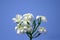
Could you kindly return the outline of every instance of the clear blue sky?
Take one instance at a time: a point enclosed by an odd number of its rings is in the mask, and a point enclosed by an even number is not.
[[[39,15],[43,15],[47,17],[48,22],[46,23],[44,23],[40,26],[45,26],[47,29],[47,33],[46,34],[42,34],[42,35],[35,39],[32,40],[60,40],[60,0],[0,0],[0,40],[29,40],[29,39],[26,34],[17,35],[17,34],[14,28],[16,25],[12,20],[13,16],[14,18],[16,14],[22,14],[23,16],[24,13],[28,13],[29,12],[33,14],[35,16]]]

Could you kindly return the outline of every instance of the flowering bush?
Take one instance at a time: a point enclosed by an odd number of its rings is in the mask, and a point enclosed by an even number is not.
[[[17,27],[16,25],[15,29],[17,32],[17,34],[26,33],[27,35],[30,39],[31,40],[34,38],[36,38],[43,33],[47,32],[45,31],[47,30],[43,27],[40,27],[41,22],[47,22],[47,20],[45,16],[36,16],[36,18],[34,18],[34,16],[30,13],[26,13],[28,14],[24,14],[23,16],[18,14],[17,13],[16,18],[12,18],[12,19],[16,24],[17,22]]]

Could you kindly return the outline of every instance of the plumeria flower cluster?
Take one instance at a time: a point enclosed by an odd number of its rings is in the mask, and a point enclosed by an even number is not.
[[[35,38],[38,37],[41,33],[46,32],[46,29],[44,27],[40,27],[41,22],[47,22],[47,20],[45,16],[36,16],[36,18],[34,18],[34,17],[31,13],[27,13],[23,15],[21,15],[17,14],[15,18],[12,18],[12,19],[16,24],[17,22],[17,27],[16,25],[15,29],[17,32],[17,34],[26,33],[30,39],[31,40],[33,39],[31,38]],[[39,29],[38,30],[38,28],[39,28]],[[34,36],[33,37],[33,35],[34,35]]]

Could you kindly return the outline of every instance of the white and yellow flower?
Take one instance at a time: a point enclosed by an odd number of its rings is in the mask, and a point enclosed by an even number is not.
[[[30,32],[32,30],[30,25],[23,25],[25,24],[21,25],[17,24],[17,27],[16,25],[15,29],[17,32],[17,34],[24,33],[26,33],[28,30]]]
[[[15,29],[17,32],[17,34],[20,34],[24,32],[24,31],[23,27],[17,27],[19,26],[15,27],[17,29]]]
[[[33,16],[34,17],[31,13],[28,13],[23,15],[24,19],[32,20]]]
[[[16,22],[20,22],[22,18],[22,16],[18,14],[17,13],[16,18],[12,18],[13,21]]]
[[[25,23],[30,22],[28,23],[32,23],[32,22],[34,18],[34,16],[30,13],[25,14],[23,16],[23,20]]]

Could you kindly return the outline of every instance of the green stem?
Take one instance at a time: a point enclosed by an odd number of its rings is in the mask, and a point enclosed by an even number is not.
[[[30,33],[30,40],[32,40],[32,33]]]
[[[30,37],[30,40],[32,40],[32,34]]]
[[[32,38],[32,33],[26,32],[27,36],[31,39],[29,40],[32,40],[33,36]]]
[[[32,40],[32,38],[29,39]]]

